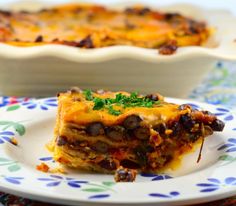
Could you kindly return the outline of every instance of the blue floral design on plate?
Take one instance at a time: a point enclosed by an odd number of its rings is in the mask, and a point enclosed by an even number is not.
[[[216,116],[224,116],[224,120],[226,121],[230,121],[234,119],[233,115],[232,115],[228,109],[222,108],[217,108],[215,109],[219,112],[215,113]]]
[[[151,178],[151,181],[157,181],[162,180],[174,178],[172,176],[165,174],[154,174],[144,173],[139,174],[143,177]]]
[[[187,105],[189,105],[195,110],[200,110],[202,108],[196,104],[192,103],[187,103]]]
[[[39,181],[47,182],[46,185],[48,187],[54,187],[58,186],[63,182],[64,182],[69,186],[75,188],[80,188],[81,186],[81,184],[86,184],[89,182],[87,181],[81,181],[77,180],[74,178],[64,177],[57,175],[50,175],[50,177],[44,178],[38,178]]]
[[[23,102],[22,105],[26,107],[28,109],[34,109],[38,107],[42,110],[47,110],[51,107],[56,107],[58,106],[57,101],[57,99],[55,98],[49,98],[47,99],[46,99],[42,101],[30,100],[32,101]]]
[[[17,185],[20,185],[22,180],[25,178],[23,177],[10,177],[4,176],[4,180],[5,180],[10,183]]]
[[[218,151],[221,150],[226,150],[224,151],[229,153],[230,152],[236,152],[236,138],[229,138],[228,141],[229,142],[221,146],[217,149]]]
[[[212,192],[217,190],[223,187],[230,186],[236,186],[236,178],[234,177],[226,177],[224,181],[220,181],[219,179],[214,178],[210,178],[206,179],[209,181],[206,183],[201,183],[195,184],[199,187],[200,187],[204,188],[199,191],[204,193],[207,192]]]
[[[39,158],[40,161],[47,162],[53,162],[54,164],[55,160],[52,158],[54,157],[48,156],[44,157]]]
[[[1,132],[0,133],[0,144],[2,144],[6,142],[12,143],[11,142],[11,137],[15,135],[13,132],[9,131],[3,131]]]
[[[108,194],[98,194],[100,195],[95,195],[89,196],[88,200],[89,199],[102,199],[110,197],[110,195]]]
[[[177,191],[172,191],[168,194],[158,193],[151,193],[148,195],[152,197],[165,198],[173,198],[180,195],[181,194]]]
[[[28,101],[30,99],[28,98],[18,98],[14,97],[2,96],[4,97],[0,97],[0,108],[5,106],[10,105],[16,104],[22,102]]]

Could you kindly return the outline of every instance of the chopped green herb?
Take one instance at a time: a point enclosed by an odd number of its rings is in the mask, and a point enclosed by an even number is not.
[[[93,110],[99,110],[103,108],[105,104],[105,103],[104,99],[99,98],[95,98],[93,99],[94,105]]]
[[[90,90],[84,90],[83,93],[86,99],[86,100],[91,101],[93,100],[92,91]]]
[[[113,106],[114,105],[120,106],[124,108],[131,107],[145,107],[149,108],[153,107],[154,104],[159,104],[159,101],[155,101],[149,98],[143,97],[138,97],[138,93],[136,92],[131,93],[130,96],[124,95],[120,93],[116,94],[116,97],[114,98],[108,98],[102,99],[104,98],[93,97],[92,92],[91,90],[86,90],[82,93],[85,95],[86,100],[95,102],[94,103],[93,111],[94,110],[107,109],[110,114],[117,116],[121,114],[121,111],[117,110],[114,109]]]
[[[120,110],[116,110],[111,106],[113,105],[108,105],[107,108],[108,108],[108,112],[113,115],[117,116],[121,114],[121,111]]]

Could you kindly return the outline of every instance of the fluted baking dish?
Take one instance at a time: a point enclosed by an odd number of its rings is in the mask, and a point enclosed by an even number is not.
[[[157,49],[149,49],[132,46],[114,46],[102,48],[98,48],[86,50],[62,45],[46,45],[30,47],[18,47],[0,43],[0,91],[7,95],[45,96],[54,94],[58,91],[62,91],[72,86],[77,85],[83,88],[99,89],[100,88],[112,90],[135,90],[141,92],[147,93],[151,91],[157,91],[167,96],[182,97],[186,96],[202,79],[216,61],[220,59],[229,60],[236,60],[236,17],[226,11],[214,10],[206,10],[192,5],[180,4],[159,8],[158,5],[148,5],[143,2],[145,6],[164,11],[178,12],[196,19],[205,21],[214,31],[205,46],[189,46],[179,48],[175,54],[167,56],[158,54]],[[27,10],[44,8],[51,5],[28,0],[25,4],[18,3],[5,5],[5,8],[12,9],[22,9]],[[106,5],[108,7],[120,9],[130,6],[130,3],[120,0],[119,3]]]

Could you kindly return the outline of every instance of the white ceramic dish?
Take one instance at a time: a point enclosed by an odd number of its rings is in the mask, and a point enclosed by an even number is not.
[[[143,205],[147,206],[154,205],[159,206],[167,205],[169,206],[191,204],[210,201],[228,197],[236,194],[236,116],[226,109],[200,103],[193,102],[189,100],[173,99],[167,99],[168,101],[179,104],[190,103],[195,107],[210,111],[217,114],[226,124],[224,131],[213,135],[207,138],[203,148],[201,163],[196,163],[199,151],[198,149],[193,153],[188,154],[184,159],[180,168],[174,171],[169,171],[165,174],[159,174],[155,175],[145,174],[138,175],[137,179],[135,183],[115,183],[112,175],[106,175],[91,173],[84,173],[76,171],[67,171],[68,173],[64,175],[60,174],[43,173],[36,170],[35,166],[43,162],[47,163],[52,168],[56,166],[51,157],[51,154],[46,150],[45,145],[52,138],[57,106],[56,98],[47,98],[49,99],[31,100],[27,103],[17,104],[6,107],[0,109],[1,120],[0,121],[0,190],[22,196],[38,200],[68,205],[75,205],[88,206],[97,205],[103,206],[124,205]],[[9,143],[9,139],[13,136],[19,141],[17,146]]]
[[[115,90],[117,87],[126,90],[137,90],[144,92],[159,91],[165,95],[178,97],[185,96],[198,84],[217,59],[236,60],[236,42],[234,41],[236,37],[236,18],[226,11],[212,10],[205,10],[194,6],[181,4],[160,8],[165,11],[176,11],[200,20],[205,20],[210,27],[216,28],[216,31],[209,41],[206,47],[191,47],[179,48],[176,54],[169,56],[158,55],[157,50],[147,49],[128,46],[116,46],[91,50],[87,50],[58,45],[50,45],[27,48],[21,48],[0,44],[0,62],[1,66],[0,71],[0,90],[7,95],[48,95],[75,85],[93,89],[102,88]],[[10,5],[5,4],[4,8],[25,9],[38,9],[50,5],[29,0],[24,3],[17,3]],[[135,0],[128,4],[126,0],[122,0],[112,6],[110,0],[106,6],[119,9],[135,4]],[[150,7],[160,9],[157,5],[147,5],[145,1],[138,1]]]

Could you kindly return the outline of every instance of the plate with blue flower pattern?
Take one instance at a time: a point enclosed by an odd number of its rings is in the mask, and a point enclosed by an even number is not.
[[[28,99],[21,103],[16,103],[0,108],[0,190],[28,198],[55,203],[70,205],[115,205],[122,204],[126,205],[130,204],[149,205],[178,205],[191,204],[210,201],[231,196],[236,194],[236,115],[228,109],[217,106],[187,100],[167,98],[168,101],[180,104],[187,103],[198,109],[208,110],[216,115],[226,123],[224,131],[220,133],[216,133],[206,139],[203,149],[201,162],[197,163],[199,149],[197,148],[195,152],[190,153],[184,157],[180,167],[174,170],[169,170],[164,173],[158,174],[139,174],[134,183],[115,183],[112,175],[89,173],[71,170],[65,174],[59,173],[44,173],[36,170],[36,165],[44,163],[50,166],[50,168],[56,168],[59,166],[53,160],[51,155],[47,150],[45,146],[53,136],[53,130],[57,107],[56,97],[37,100],[33,99]],[[17,145],[12,140],[13,136],[18,143]]]

